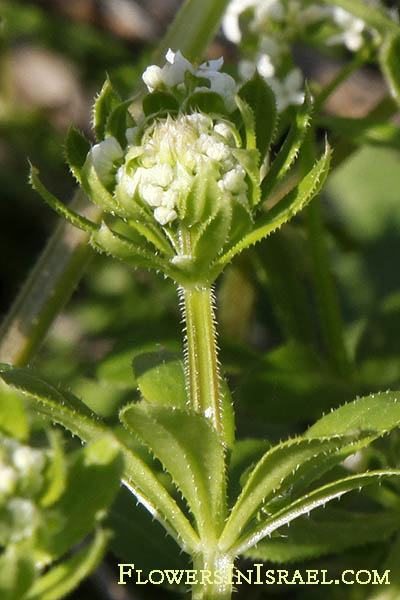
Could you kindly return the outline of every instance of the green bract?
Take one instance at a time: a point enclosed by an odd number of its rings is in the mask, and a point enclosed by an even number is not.
[[[75,225],[90,232],[90,242],[93,247],[132,265],[159,270],[184,286],[210,286],[227,263],[245,248],[263,238],[290,218],[311,200],[321,187],[325,179],[329,162],[329,150],[300,183],[272,210],[265,212],[261,203],[284,177],[297,155],[305,135],[311,104],[308,95],[284,146],[268,170],[269,152],[276,125],[277,114],[274,94],[257,74],[236,92],[235,82],[229,75],[220,72],[222,59],[194,66],[178,52],[169,50],[165,67],[150,66],[142,76],[150,92],[142,99],[142,111],[136,123],[130,112],[131,101],[122,102],[108,80],[96,101],[93,121],[98,143],[91,147],[81,134],[72,128],[66,142],[67,158],[73,173],[91,200],[104,211],[104,220],[99,226],[70,211],[45,189],[32,168],[31,182],[47,202]]]

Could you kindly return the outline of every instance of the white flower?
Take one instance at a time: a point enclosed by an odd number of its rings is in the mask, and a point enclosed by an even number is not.
[[[118,184],[121,188],[116,190],[123,202],[128,202],[137,194],[141,200],[152,212],[155,220],[163,226],[168,225],[178,218],[180,210],[184,205],[187,197],[195,182],[197,177],[209,177],[215,179],[221,194],[244,201],[247,189],[246,174],[235,155],[235,138],[229,126],[223,122],[214,123],[206,114],[194,113],[190,115],[183,114],[174,119],[170,116],[165,119],[155,121],[144,133],[142,139],[142,154],[136,154],[135,159],[128,159],[118,172]],[[128,148],[127,157],[132,152]]]
[[[162,85],[163,81],[162,69],[156,65],[152,65],[147,67],[142,76],[143,81],[146,85],[150,93],[154,91],[154,90]]]
[[[263,31],[268,24],[270,20],[277,21],[283,21],[285,18],[285,9],[282,4],[281,0],[263,0],[262,2],[258,2],[255,9],[254,18],[251,27],[253,31]]]
[[[45,464],[45,457],[43,452],[39,450],[31,448],[27,446],[21,446],[13,452],[12,459],[14,466],[21,472],[22,476],[29,475],[33,471],[40,472],[43,468]]]
[[[365,28],[365,24],[363,20],[355,17],[340,7],[335,7],[331,9],[334,22],[342,29],[342,32],[336,35],[330,37],[326,42],[330,45],[334,45],[343,43],[350,51],[357,51],[363,45],[364,39],[362,34]]]
[[[169,49],[166,55],[167,64],[160,68],[154,65],[147,68],[142,77],[150,92],[160,87],[164,86],[172,88],[177,86],[180,91],[184,91],[185,74],[188,72],[199,78],[207,79],[211,85],[207,88],[199,87],[194,91],[205,89],[218,93],[223,99],[228,110],[232,112],[235,108],[234,98],[236,90],[236,85],[234,79],[226,73],[218,72],[223,64],[223,58],[208,61],[203,63],[196,69],[182,54],[179,50],[175,52]]]
[[[114,179],[114,175],[115,163],[116,163],[123,158],[123,151],[119,143],[114,137],[110,136],[103,141],[93,146],[90,153],[92,158],[94,167],[101,181],[106,185],[111,184]]]
[[[17,480],[17,476],[15,470],[11,467],[6,465],[0,464],[0,494],[8,495],[14,492],[16,486]]]
[[[227,39],[236,44],[240,42],[242,36],[239,23],[239,15],[247,9],[256,5],[259,0],[233,0],[229,3],[222,22],[222,30]]]
[[[299,105],[303,103],[304,99],[304,91],[302,90],[303,78],[300,70],[296,68],[291,71],[281,80],[274,77],[267,80],[271,87],[275,95],[277,103],[278,109],[281,112],[291,105]]]
[[[169,49],[166,55],[166,59],[169,64],[166,64],[162,69],[162,80],[167,87],[173,87],[178,84],[184,81],[185,72],[189,72],[193,73],[194,69],[192,65],[182,54],[179,50],[176,53]]]

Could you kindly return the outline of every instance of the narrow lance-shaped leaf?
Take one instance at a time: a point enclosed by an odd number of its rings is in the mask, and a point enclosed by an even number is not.
[[[0,365],[0,377],[9,385],[27,395],[37,411],[54,422],[60,424],[74,435],[86,442],[93,440],[110,432],[102,424],[91,419],[87,416],[86,411],[90,414],[89,409],[79,410],[80,401],[72,394],[63,390],[59,390],[33,375],[28,370],[12,368],[8,365]],[[189,522],[175,502],[145,462],[118,439],[119,448],[124,458],[124,473],[122,481],[130,491],[163,526],[174,538],[177,543],[185,550],[196,548],[199,542],[198,538]]]
[[[383,72],[385,76],[391,92],[396,101],[400,106],[400,27],[399,29],[399,33],[396,35],[389,38],[382,47],[382,51],[380,57]]]
[[[271,510],[268,503],[277,497],[283,497],[283,502],[287,493],[296,480],[314,468],[318,462],[326,460],[326,456],[338,453],[343,447],[347,447],[347,455],[357,450],[357,436],[353,436],[310,439],[294,439],[271,448],[260,460],[252,471],[230,515],[221,538],[221,543],[226,546],[232,544],[260,508],[264,505],[274,513],[271,503]],[[290,501],[290,497],[285,500]]]
[[[109,533],[99,529],[96,533],[94,540],[85,548],[67,560],[55,566],[35,581],[24,600],[57,600],[68,594],[78,586],[80,582],[93,572],[100,562],[104,555],[109,537]]]
[[[134,100],[130,98],[129,100],[122,102],[112,110],[107,119],[105,130],[106,136],[112,136],[116,138],[120,144],[123,149],[127,143],[126,134],[126,130],[135,126],[135,121],[128,109],[132,104]]]
[[[304,516],[297,518],[280,536],[278,531],[276,537],[265,538],[245,552],[245,557],[281,563],[304,560],[328,554],[342,552],[354,547],[374,542],[379,542],[388,538],[400,527],[400,513],[386,511],[370,513],[358,513],[340,509],[327,507],[318,509],[310,517]]]
[[[294,121],[284,142],[278,153],[274,159],[261,185],[261,197],[263,201],[268,198],[273,190],[281,183],[296,159],[305,138],[306,133],[310,123],[312,110],[312,99],[308,88],[306,88],[304,102],[297,112]]]
[[[93,247],[97,250],[105,253],[132,266],[153,269],[159,269],[168,274],[170,270],[168,264],[161,259],[154,253],[137,245],[125,237],[112,230],[103,222],[98,230],[91,235],[90,242]]]
[[[153,352],[146,352],[135,357],[133,361],[133,369],[137,384],[141,393],[146,400],[151,403],[170,406],[179,406],[184,407],[187,403],[187,398],[183,362],[179,354],[163,349]]]
[[[91,147],[90,143],[81,132],[72,125],[70,125],[65,142],[65,156],[72,173],[78,182],[78,183],[82,183],[81,174],[81,170],[85,162],[88,153]]]
[[[241,554],[277,529],[287,524],[302,515],[307,514],[316,508],[323,506],[332,500],[337,499],[347,493],[374,483],[379,483],[384,478],[400,477],[400,470],[383,470],[381,471],[373,471],[348,477],[328,484],[314,490],[310,493],[296,500],[271,517],[267,518],[248,532],[230,547],[222,547],[222,550],[236,554]]]
[[[343,435],[358,431],[368,431],[375,437],[388,432],[400,424],[400,392],[388,392],[372,394],[344,405],[324,416],[305,432],[304,437],[312,438],[322,436],[329,436],[334,434]]]
[[[142,404],[127,406],[121,413],[121,419],[129,429],[137,435],[163,464],[186,499],[196,520],[199,532],[201,538],[213,537],[221,526],[225,515],[224,466],[224,449],[218,438],[217,433],[203,416],[180,409],[153,405]]]
[[[270,210],[256,221],[255,228],[230,250],[221,256],[216,265],[215,270],[215,278],[227,263],[231,261],[234,256],[238,254],[246,248],[256,243],[277,229],[292,218],[310,202],[313,198],[322,188],[327,176],[330,162],[331,151],[328,143],[324,154],[311,170],[302,180],[298,185]]]
[[[255,122],[255,134],[256,146],[260,153],[260,161],[262,162],[270,147],[276,127],[277,115],[276,99],[272,91],[263,78],[256,71],[252,78],[248,81],[239,89],[238,96],[245,101],[252,110]]]
[[[119,96],[113,87],[109,79],[107,78],[95,102],[93,112],[93,126],[97,140],[100,141],[104,139],[106,131],[107,120],[115,108],[119,105],[121,101]]]
[[[66,206],[51,193],[47,190],[38,177],[39,170],[31,164],[30,166],[30,173],[29,180],[33,188],[39,193],[42,198],[57,214],[76,227],[88,232],[96,231],[99,226],[84,217],[71,210]]]

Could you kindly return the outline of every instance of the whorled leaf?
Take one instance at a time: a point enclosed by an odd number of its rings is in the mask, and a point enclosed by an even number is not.
[[[122,102],[113,109],[109,114],[106,121],[105,132],[106,136],[112,136],[116,138],[123,149],[126,145],[127,141],[126,136],[126,130],[135,126],[135,121],[128,108],[133,104],[133,99],[129,99],[129,100]]]
[[[103,222],[98,230],[93,233],[90,238],[90,243],[97,251],[105,253],[123,262],[135,267],[141,267],[151,269],[159,269],[166,274],[171,272],[169,265],[149,249],[143,247],[136,244],[124,236],[110,229],[107,224]]]
[[[72,124],[67,132],[67,136],[65,142],[65,156],[71,171],[78,183],[82,183],[81,171],[91,147],[90,143],[82,133]]]
[[[66,206],[57,198],[43,185],[38,176],[39,172],[37,168],[30,164],[30,170],[29,181],[34,189],[37,191],[42,198],[57,214],[76,227],[85,231],[90,232],[96,231],[98,227],[97,225],[84,217],[71,210]]]
[[[233,543],[260,509],[264,507],[267,512],[277,512],[274,502],[278,496],[286,504],[291,502],[290,492],[293,485],[296,481],[314,469],[320,462],[324,463],[329,455],[339,454],[338,462],[344,458],[341,450],[344,449],[344,455],[354,452],[357,448],[358,435],[350,436],[306,439],[296,438],[275,446],[269,450],[259,461],[249,475],[245,485],[232,510],[221,537],[221,544],[226,547]]]
[[[277,110],[275,97],[272,91],[261,76],[256,71],[252,78],[241,87],[238,92],[238,96],[245,101],[252,111],[255,123],[253,123],[256,146],[260,154],[260,163],[264,159],[270,147],[276,127],[277,119]]]
[[[400,477],[400,470],[383,470],[381,471],[373,471],[348,477],[328,484],[316,489],[291,503],[270,517],[262,520],[261,522],[253,527],[231,545],[222,544],[220,549],[236,554],[242,554],[252,547],[259,543],[264,537],[268,536],[276,530],[303,515],[309,513],[313,510],[335,499],[339,499],[345,494],[354,490],[360,490],[365,486],[380,482],[384,478]]]
[[[133,361],[133,369],[138,388],[145,399],[150,403],[171,406],[176,406],[185,407],[188,401],[186,387],[183,362],[180,355],[165,349],[160,349],[156,351],[137,355]]]
[[[110,115],[113,111],[121,102],[121,99],[108,78],[107,78],[100,92],[95,101],[92,120],[94,132],[98,141],[105,139],[107,121]]]
[[[46,417],[52,422],[58,423],[85,442],[89,442],[97,439],[103,435],[113,435],[101,422],[87,416],[92,414],[89,409],[79,410],[81,402],[69,392],[57,389],[35,376],[28,370],[12,368],[8,365],[0,365],[0,377],[9,385],[27,395],[37,412]],[[119,439],[115,438],[124,460],[124,471],[122,477],[122,482],[130,491],[163,526],[174,538],[181,548],[185,549],[198,547],[199,540],[189,522],[176,503],[145,462]]]
[[[162,463],[185,498],[196,520],[199,534],[202,539],[213,538],[222,526],[225,509],[225,484],[224,449],[215,431],[203,415],[180,409],[142,403],[128,406],[121,411],[121,420],[143,442]]]
[[[261,197],[263,201],[268,198],[273,190],[281,183],[293,164],[297,158],[310,124],[313,106],[311,96],[309,91],[306,87],[305,98],[303,104],[296,113],[293,123],[285,140],[276,156],[275,156],[269,169],[261,184]]]
[[[344,405],[324,416],[313,425],[305,432],[304,437],[312,438],[318,436],[343,435],[359,431],[365,431],[374,437],[381,435],[388,432],[400,424],[400,392],[389,392],[379,393],[357,399],[350,403]]]
[[[387,539],[400,528],[400,516],[397,512],[386,511],[370,513],[360,513],[329,507],[317,509],[311,516],[301,516],[291,523],[290,527],[276,532],[276,536],[265,538],[256,545],[248,549],[244,554],[248,558],[278,563],[285,562],[300,561],[328,554],[342,552],[354,547]]]
[[[213,275],[217,276],[222,270],[226,264],[232,260],[234,256],[238,254],[246,248],[256,243],[270,234],[292,218],[310,202],[316,194],[318,194],[325,182],[328,173],[331,153],[329,145],[327,143],[324,155],[319,159],[315,165],[296,187],[292,190],[270,210],[256,221],[254,229],[230,250],[222,255],[218,260],[214,269]]]

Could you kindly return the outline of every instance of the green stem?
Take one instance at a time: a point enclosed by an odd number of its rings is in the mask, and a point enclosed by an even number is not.
[[[0,330],[0,360],[22,366],[31,360],[44,339],[50,326],[69,298],[84,272],[92,254],[87,245],[88,237],[86,233],[72,229],[70,225],[60,222],[13,305]],[[186,0],[178,13],[165,38],[161,42],[156,55],[156,62],[163,63],[166,49],[170,47],[175,50],[180,49],[186,56],[200,57],[213,37],[229,0],[204,0],[200,3],[196,0]],[[88,203],[79,190],[75,195],[73,202],[75,211],[84,215],[86,210],[99,211],[93,204],[88,209]],[[144,94],[144,84],[140,81],[135,90],[140,94]],[[97,216],[86,214],[90,218],[95,221],[101,218],[100,212]]]
[[[336,288],[333,279],[325,241],[326,234],[324,228],[321,203],[320,198],[315,198],[308,208],[307,215],[308,235],[313,265],[314,278],[322,328],[328,351],[339,375],[349,379],[352,369],[344,341],[342,320]]]
[[[232,584],[233,562],[231,555],[221,554],[216,551],[211,551],[195,555],[193,559],[193,565],[195,581],[192,587],[192,600],[230,600],[232,595]]]
[[[180,287],[186,330],[185,367],[190,403],[193,409],[209,418],[218,432],[222,440],[224,440],[219,369],[214,311],[213,306],[213,295],[211,287],[196,288]]]
[[[0,361],[22,366],[28,363],[37,351],[54,319],[68,300],[92,256],[92,251],[87,242],[90,237],[86,233],[61,220],[34,268],[30,274],[0,329]],[[83,193],[79,191],[70,206],[94,221],[99,221],[101,214],[100,209],[85,198]]]

